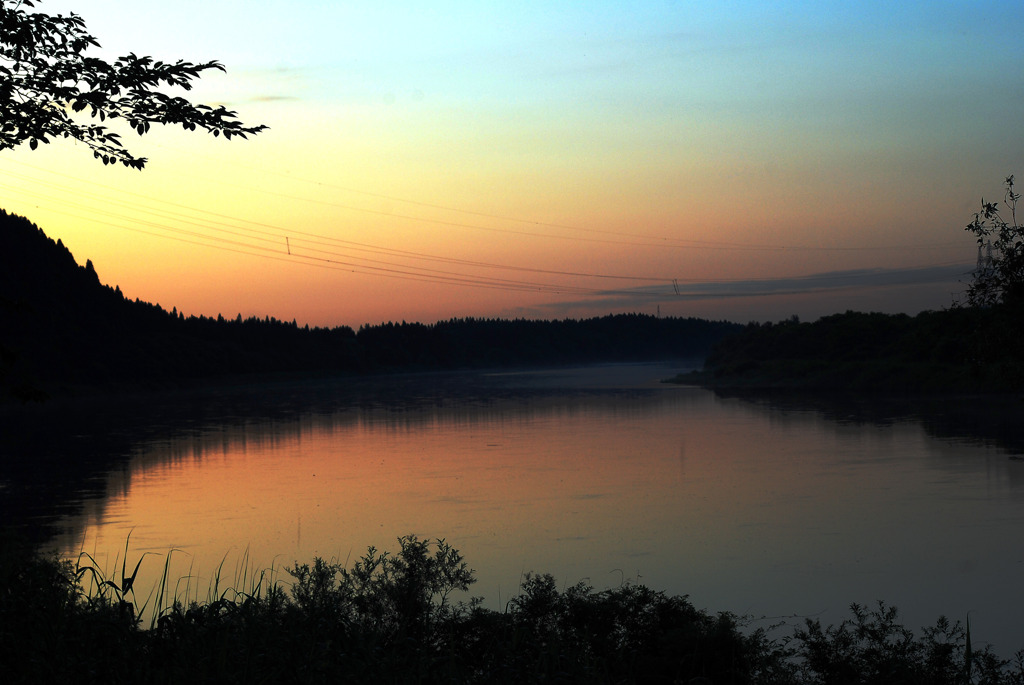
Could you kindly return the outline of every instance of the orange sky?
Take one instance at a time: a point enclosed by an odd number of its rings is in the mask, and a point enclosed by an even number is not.
[[[158,3],[143,16],[122,0],[88,5],[47,0],[39,10],[80,12],[109,55],[134,51],[163,59],[221,59],[229,73],[209,76],[192,92],[196,100],[237,108],[244,122],[269,124],[270,130],[248,141],[230,141],[170,129],[125,138],[131,150],[151,159],[144,172],[101,166],[83,147],[61,142],[0,153],[0,207],[29,217],[124,293],[190,314],[265,316],[319,325],[438,320],[456,316],[590,316],[625,311],[746,320],[817,316],[850,308],[912,312],[947,307],[976,254],[972,237],[962,230],[982,199],[1001,199],[1001,182],[1024,157],[1024,144],[1011,133],[1019,123],[1022,9],[1015,4],[861,4],[855,14],[799,3],[654,5],[624,13],[617,3],[476,5],[449,2],[424,10],[400,2],[356,10],[317,2],[294,2],[286,18],[270,3]]]

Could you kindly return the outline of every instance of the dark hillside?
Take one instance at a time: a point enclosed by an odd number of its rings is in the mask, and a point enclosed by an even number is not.
[[[200,317],[185,318],[152,304],[125,299],[118,288],[102,285],[90,260],[80,267],[61,241],[54,242],[29,220],[0,211],[0,384],[21,397],[37,396],[43,388],[51,390],[82,386],[158,383],[180,379],[217,376],[261,370],[296,371],[327,367],[342,368],[351,363],[352,329],[301,331],[294,325],[270,319],[227,322]],[[294,354],[277,356],[281,349],[288,349]]]
[[[271,318],[186,317],[153,304],[125,299],[119,289],[102,284],[90,260],[80,267],[68,249],[26,219],[0,211],[0,398],[36,399],[82,389],[155,388],[255,374],[369,373],[384,371],[450,369],[497,366],[655,360],[703,357],[717,340],[741,328],[733,323],[639,315],[619,315],[580,321],[554,321],[455,319],[430,325],[403,322],[361,327],[358,333],[345,326],[331,329],[303,327]]]

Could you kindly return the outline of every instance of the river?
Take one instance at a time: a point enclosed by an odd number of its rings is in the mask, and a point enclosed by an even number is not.
[[[443,537],[463,553],[479,579],[470,592],[497,610],[516,594],[524,571],[552,573],[562,586],[583,580],[600,589],[630,581],[688,597],[699,608],[750,615],[755,625],[800,624],[805,616],[835,624],[849,616],[848,604],[892,603],[912,629],[932,624],[941,613],[961,622],[970,614],[972,637],[1007,657],[1024,645],[1024,463],[1021,458],[1020,407],[978,408],[978,399],[912,400],[726,397],[701,388],[660,383],[680,366],[617,366],[507,373],[423,374],[360,381],[273,385],[226,394],[168,397],[136,415],[135,409],[94,407],[69,419],[32,417],[39,440],[26,440],[19,458],[28,459],[37,442],[52,461],[64,449],[81,462],[103,457],[103,469],[73,469],[70,486],[54,494],[27,518],[50,531],[45,544],[74,559],[84,552],[109,574],[119,571],[127,544],[129,573],[140,558],[139,595],[157,586],[168,561],[169,593],[205,599],[217,575],[221,587],[244,584],[263,568],[287,583],[284,567],[319,556],[352,562],[370,546],[395,550],[397,536]]]

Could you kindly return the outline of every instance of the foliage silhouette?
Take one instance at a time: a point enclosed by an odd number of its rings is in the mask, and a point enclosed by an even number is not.
[[[400,549],[394,556],[370,546],[365,556],[349,569],[343,564],[315,559],[313,566],[297,563],[286,571],[296,580],[291,592],[298,607],[321,620],[340,621],[350,626],[380,634],[388,640],[413,638],[422,640],[454,617],[457,612],[451,601],[453,592],[465,592],[475,580],[461,554],[441,538],[435,542],[436,550],[431,554],[430,542],[409,534],[398,539]]]
[[[446,603],[446,589],[462,592],[473,580],[459,553],[439,539],[432,544],[407,535],[394,556],[371,549],[352,568],[319,559],[293,569],[296,582],[290,590],[262,573],[234,592],[211,593],[208,602],[173,600],[158,608],[161,616],[149,630],[142,629],[137,615],[122,610],[118,595],[82,585],[83,569],[73,563],[4,546],[0,562],[0,658],[8,684],[85,680],[161,683],[192,682],[345,682],[366,679],[386,683],[647,683],[883,684],[960,685],[966,682],[1013,685],[1024,683],[1024,650],[1008,660],[999,658],[990,647],[971,644],[968,630],[943,617],[917,634],[903,625],[895,608],[880,602],[874,610],[852,604],[852,616],[835,627],[810,618],[793,627],[754,628],[750,619],[697,609],[683,596],[669,596],[638,584],[598,591],[584,582],[562,588],[547,574],[527,574],[519,592],[501,612],[483,608],[479,599]],[[412,605],[396,599],[414,597]]]
[[[32,149],[55,138],[69,138],[86,144],[104,164],[118,163],[141,170],[148,160],[133,155],[124,148],[119,134],[105,126],[106,120],[123,119],[139,136],[149,132],[152,124],[179,124],[186,130],[204,129],[216,136],[244,138],[264,130],[265,126],[246,126],[236,119],[236,113],[221,105],[215,108],[162,92],[167,87],[190,90],[194,81],[210,70],[225,71],[223,64],[213,61],[197,64],[180,60],[169,64],[132,53],[109,62],[85,54],[90,48],[99,47],[98,41],[87,32],[83,18],[76,14],[54,16],[28,10],[36,6],[36,0],[0,0],[0,150],[12,148],[27,142]],[[85,112],[96,122],[80,123],[73,115]]]
[[[982,198],[982,207],[965,229],[976,236],[979,250],[979,264],[967,292],[968,301],[971,305],[988,307],[1001,304],[1020,304],[1024,299],[1024,229],[1017,220],[1017,204],[1022,196],[1014,190],[1014,175],[1005,178],[1005,207],[1010,217],[1004,217],[998,202],[987,202]]]
[[[1005,305],[991,308],[955,307],[948,310],[923,312],[918,315],[848,312],[826,316],[814,322],[787,321],[748,324],[740,333],[722,338],[712,349],[701,372],[676,379],[721,388],[881,391],[906,393],[939,392],[1014,392],[1024,388],[1024,345]]]
[[[1020,194],[1015,192],[1013,175],[1005,179],[1005,217],[998,203],[982,201],[982,208],[965,228],[977,237],[980,262],[967,291],[968,307],[955,305],[947,310],[922,312],[916,316],[846,311],[803,324],[796,317],[776,323],[751,322],[741,333],[725,337],[713,346],[702,371],[673,379],[726,389],[852,390],[915,393],[943,391],[962,392],[1018,392],[1024,388],[1024,339],[1019,332],[1024,312],[1024,231],[1016,215]]]

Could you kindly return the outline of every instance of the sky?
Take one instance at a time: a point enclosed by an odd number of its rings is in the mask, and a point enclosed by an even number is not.
[[[1003,200],[1003,180],[1024,162],[1024,4],[1017,2],[473,2],[199,1],[42,0],[38,11],[81,14],[106,59],[131,52],[164,60],[221,61],[228,72],[205,75],[187,97],[237,111],[242,122],[270,126],[257,137],[232,141],[170,127],[140,137],[125,128],[127,148],[150,159],[145,171],[102,166],[83,145],[64,141],[0,152],[0,207],[31,219],[125,294],[191,315],[268,316],[322,327],[472,317],[578,318],[625,312],[746,321],[817,317],[850,309],[910,313],[951,306],[969,279],[978,248],[964,228],[984,199]]]

